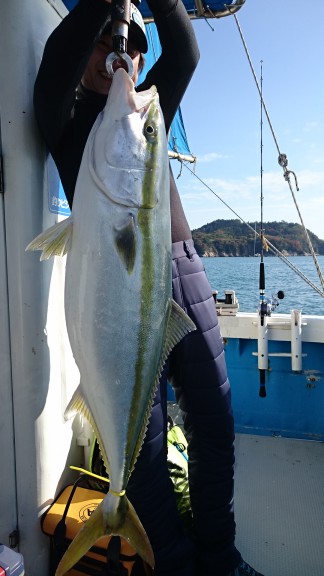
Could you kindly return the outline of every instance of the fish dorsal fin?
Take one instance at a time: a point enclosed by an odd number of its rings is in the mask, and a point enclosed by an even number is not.
[[[101,438],[101,434],[96,425],[95,420],[89,407],[82,393],[81,387],[80,385],[75,391],[65,411],[64,416],[66,420],[72,417],[77,413],[79,413],[87,419],[91,426],[96,436],[102,455],[105,466],[109,476],[109,471],[110,471],[108,454],[104,451],[104,444]]]
[[[35,239],[30,242],[26,248],[26,251],[31,251],[42,250],[40,260],[46,260],[54,256],[63,256],[70,251],[72,243],[73,219],[72,215],[66,219],[52,226],[44,232],[38,235]]]
[[[129,274],[132,272],[134,266],[136,253],[136,232],[134,220],[133,216],[130,214],[125,223],[121,226],[115,228],[115,245],[118,253],[120,257],[124,263]]]

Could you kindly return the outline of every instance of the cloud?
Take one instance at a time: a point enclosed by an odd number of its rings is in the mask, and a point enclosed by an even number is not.
[[[321,165],[319,164],[324,164],[324,157],[314,157],[313,159],[313,163],[316,164]]]
[[[321,187],[322,191],[322,195],[324,191],[324,171],[318,171],[304,170],[299,172],[297,176],[300,188],[302,188],[306,190],[310,188],[311,189],[315,187]]]
[[[237,216],[223,204],[222,199],[237,214],[246,221],[260,220],[260,176],[250,176],[240,179],[203,178],[197,171],[197,175],[203,182],[196,179],[193,175],[182,177],[177,181],[187,217],[192,228],[197,228],[218,218],[236,218]],[[305,170],[298,173],[298,183],[300,190],[296,190],[294,178],[291,174],[291,183],[302,217],[307,228],[316,233],[319,237],[323,237],[322,217],[324,204],[324,172],[318,171]],[[290,222],[299,222],[299,217],[288,185],[283,176],[281,169],[275,172],[267,172],[263,174],[264,221],[283,220]]]
[[[229,157],[226,155],[220,154],[216,152],[212,152],[208,153],[200,155],[197,156],[197,162],[200,163],[208,163],[219,160],[223,159],[227,159]]]
[[[304,130],[305,132],[309,132],[320,127],[320,123],[316,121],[307,121],[304,125]]]

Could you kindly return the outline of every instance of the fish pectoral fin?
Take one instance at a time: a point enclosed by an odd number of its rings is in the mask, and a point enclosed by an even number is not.
[[[164,362],[168,356],[173,348],[180,342],[185,335],[192,331],[196,330],[196,326],[183,309],[172,299],[170,301],[171,310],[167,326],[164,347],[163,352]]]
[[[79,385],[73,394],[72,397],[65,410],[64,416],[66,420],[72,418],[76,413],[80,413],[84,416],[90,421],[89,415],[88,414],[89,410],[85,400],[82,393],[81,386]]]
[[[68,405],[65,410],[64,414],[64,418],[67,420],[79,413],[86,418],[94,430],[95,434],[98,436],[97,429],[95,425],[94,419],[86,401],[82,393],[80,384],[75,391]]]
[[[73,225],[73,218],[71,214],[67,219],[53,225],[47,230],[39,235],[26,246],[26,251],[32,251],[41,250],[42,252],[40,260],[46,260],[54,256],[63,256],[71,250]]]
[[[134,220],[133,216],[130,214],[125,223],[121,226],[115,227],[115,246],[119,255],[125,266],[129,274],[132,272],[134,266],[136,253],[136,232]]]
[[[111,533],[106,530],[103,513],[103,502],[101,502],[81,529],[74,538],[61,560],[54,575],[57,576],[62,576],[74,566],[102,536]]]

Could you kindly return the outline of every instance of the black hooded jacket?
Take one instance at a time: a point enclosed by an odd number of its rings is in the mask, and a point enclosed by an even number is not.
[[[85,144],[95,119],[106,103],[106,96],[82,89],[80,82],[89,58],[110,16],[111,5],[103,0],[80,0],[79,4],[72,10],[50,36],[47,42],[35,84],[34,97],[35,112],[42,136],[56,164],[69,205],[72,206],[75,186]],[[198,62],[199,52],[192,26],[182,3],[177,0],[150,0],[149,4],[154,15],[162,47],[162,54],[148,73],[143,83],[137,87],[138,91],[145,90],[153,84],[157,87],[167,132]],[[191,236],[190,230],[184,214],[178,192],[171,174],[171,224],[173,241],[185,240]]]

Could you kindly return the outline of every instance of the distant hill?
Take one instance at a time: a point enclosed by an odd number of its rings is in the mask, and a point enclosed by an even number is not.
[[[194,241],[197,252],[200,256],[254,256],[254,253],[261,253],[261,242],[257,236],[255,240],[255,233],[238,219],[231,220],[216,220],[192,231]],[[268,222],[263,224],[264,232],[265,236],[275,247],[286,255],[308,255],[310,251],[301,225],[296,223],[281,222]],[[315,252],[320,255],[324,255],[324,241],[308,230],[309,235]],[[249,223],[254,230],[256,224],[256,231],[260,233],[260,222]],[[273,253],[264,251],[264,255],[273,255]]]

